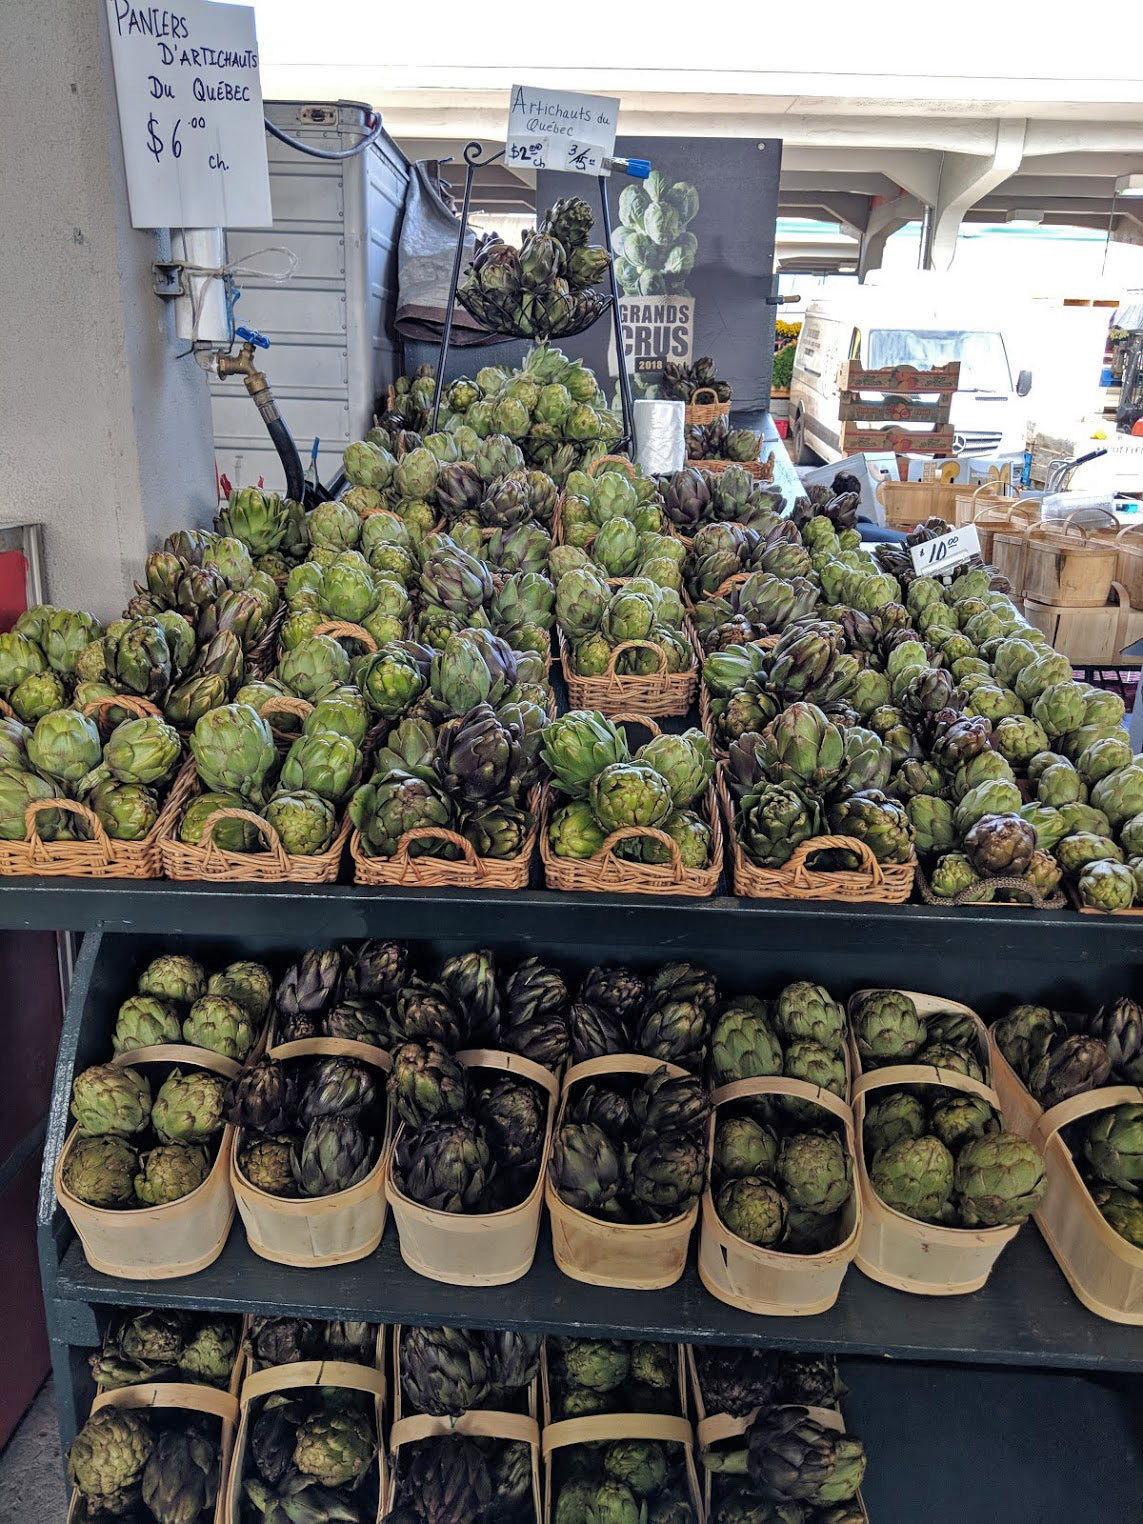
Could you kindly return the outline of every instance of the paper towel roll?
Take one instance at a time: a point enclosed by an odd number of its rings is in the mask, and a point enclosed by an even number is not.
[[[681,470],[685,463],[685,440],[684,435],[685,407],[684,402],[652,399],[639,399],[634,402],[634,428],[636,440],[636,461],[647,474],[664,474]]]

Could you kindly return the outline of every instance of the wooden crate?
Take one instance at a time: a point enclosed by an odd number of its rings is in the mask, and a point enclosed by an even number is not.
[[[845,455],[868,452],[927,453],[938,455],[951,455],[954,443],[954,431],[951,425],[940,427],[926,433],[916,432],[889,425],[884,426],[868,425],[847,422],[842,424],[840,447]]]
[[[840,367],[839,386],[842,390],[873,390],[909,394],[913,393],[951,395],[959,388],[960,361],[951,361],[942,366],[923,371],[908,365],[882,367],[871,369],[863,368],[857,360],[849,360]]]
[[[1130,605],[1126,591],[1120,583],[1112,583],[1112,591],[1120,600],[1100,608],[1086,608],[1044,603],[1025,597],[1023,604],[1024,617],[1043,632],[1052,646],[1076,666],[1115,666],[1120,660],[1118,652],[1133,639]]]
[[[955,434],[949,419],[952,397],[959,383],[960,363],[955,361],[924,372],[907,365],[865,369],[852,359],[841,366],[839,374],[842,454],[887,451],[951,456]],[[883,392],[881,399],[870,401],[861,398],[860,392]],[[900,426],[905,423],[925,426],[920,433]],[[919,400],[936,394],[937,401]]]

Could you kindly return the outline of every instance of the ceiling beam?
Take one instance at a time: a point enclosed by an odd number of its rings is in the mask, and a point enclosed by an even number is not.
[[[942,161],[937,201],[934,213],[928,267],[947,271],[953,260],[960,223],[964,213],[1016,171],[1022,160],[1026,122],[1001,121],[994,124],[995,138],[991,154],[986,156],[946,154]]]

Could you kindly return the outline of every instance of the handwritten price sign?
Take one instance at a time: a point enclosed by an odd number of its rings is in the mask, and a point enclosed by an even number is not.
[[[182,0],[177,11],[120,0],[106,0],[133,227],[270,227],[272,216],[253,8],[215,4],[205,0]]]
[[[909,549],[916,575],[943,576],[970,559],[981,557],[978,534],[975,525],[969,524]]]
[[[567,91],[552,91],[523,86],[512,86],[505,154],[507,163],[521,167],[574,172],[597,176],[610,173],[603,164],[614,152],[619,106],[618,99],[593,96]]]

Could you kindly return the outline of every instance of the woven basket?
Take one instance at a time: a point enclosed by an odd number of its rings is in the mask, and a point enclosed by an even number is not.
[[[745,1436],[761,1409],[757,1408],[734,1417],[724,1412],[706,1415],[704,1411],[696,1426],[696,1433],[700,1454],[727,1441]],[[845,1421],[839,1409],[800,1404],[800,1410],[824,1429],[838,1433],[846,1433]],[[704,1492],[704,1516],[708,1519],[716,1518],[722,1492],[716,1486],[716,1473],[703,1466]],[[853,1503],[865,1524],[869,1522],[869,1514],[859,1491]],[[693,1382],[695,1393],[699,1391],[696,1371]],[[734,1476],[724,1479],[727,1486],[735,1482]],[[688,1351],[693,1369],[693,1356],[688,1346]]]
[[[677,895],[687,897],[707,897],[715,893],[721,875],[723,840],[714,788],[709,788],[701,813],[712,830],[711,863],[706,869],[691,869],[682,865],[677,844],[664,831],[649,827],[625,827],[611,833],[592,859],[563,858],[555,854],[549,845],[548,826],[555,807],[553,791],[545,784],[541,812],[540,849],[547,888],[571,891]],[[671,860],[665,864],[630,862],[615,856],[614,849],[622,840],[650,837],[668,849]],[[659,725],[643,714],[614,714],[617,723],[642,726],[654,735],[661,734]]]
[[[620,642],[611,652],[607,671],[600,676],[584,677],[572,671],[570,650],[562,630],[557,626],[559,656],[570,708],[599,711],[613,719],[622,711],[657,717],[685,715],[693,702],[698,681],[698,655],[700,643],[689,621],[684,618],[683,633],[691,642],[696,664],[680,674],[667,671],[667,653],[651,639]],[[659,670],[647,676],[619,674],[615,669],[620,653],[635,648],[651,649],[658,654]],[[618,586],[626,579],[608,579],[610,584]]]
[[[344,817],[332,844],[324,853],[311,856],[290,855],[286,852],[276,831],[263,817],[250,810],[225,807],[212,815],[205,824],[206,846],[194,845],[178,840],[178,833],[186,805],[203,790],[192,768],[191,787],[159,838],[163,872],[169,879],[181,881],[329,883],[337,880],[342,854],[350,833],[348,812]],[[239,853],[222,849],[214,842],[214,831],[218,823],[227,818],[244,820],[259,832],[266,844],[266,852]]]
[[[709,424],[722,417],[728,416],[731,410],[731,401],[720,402],[714,389],[709,387],[698,387],[692,392],[690,401],[685,405],[684,420],[686,426],[701,426]]]
[[[187,759],[177,775],[152,829],[142,841],[130,842],[110,838],[92,809],[82,802],[65,798],[31,801],[25,811],[25,840],[0,842],[0,876],[81,877],[99,879],[157,879],[162,875],[161,840],[189,798],[195,779],[194,763]],[[53,808],[74,815],[91,834],[92,840],[45,842],[35,829],[38,814]],[[85,705],[85,714],[102,716],[109,708],[120,707],[139,717],[159,715],[159,710],[148,701],[128,695],[119,695]]]
[[[289,747],[297,738],[301,731],[289,731],[283,728],[275,727],[273,721],[275,715],[289,715],[303,721],[312,710],[313,706],[310,702],[290,694],[280,694],[267,699],[259,708],[259,713],[269,722],[275,740],[280,746]]]
[[[1018,891],[1024,898],[1008,900],[1003,903],[1017,907],[1035,909],[1060,909],[1068,902],[1060,889],[1045,897],[1023,876],[1000,876],[987,881],[991,887]],[[973,898],[974,888],[970,886],[953,897],[940,897],[932,891],[923,865],[918,864],[916,877],[917,887],[925,904],[959,908],[972,908],[974,904],[988,907],[993,901],[982,902]]]
[[[880,864],[868,846],[856,838],[839,835],[819,835],[801,843],[786,864],[778,868],[760,868],[749,861],[738,842],[733,802],[720,768],[718,787],[730,839],[735,893],[746,898],[814,900],[903,904],[910,899],[917,865],[915,853],[905,864]],[[807,859],[818,851],[839,848],[858,854],[862,865],[859,869],[817,872],[807,865]]]
[[[257,642],[245,656],[245,670],[247,679],[264,679],[275,666],[277,659],[277,639],[288,612],[284,597],[271,617],[263,634]]]
[[[458,832],[440,827],[421,827],[402,833],[393,858],[366,855],[360,831],[355,828],[349,841],[355,882],[360,884],[429,887],[501,888],[515,889],[527,887],[532,857],[538,833],[541,801],[539,788],[529,791],[528,806],[532,821],[522,852],[510,859],[480,858],[471,842]],[[411,856],[408,849],[414,841],[431,839],[451,842],[461,850],[462,858],[453,860],[425,855]]]
[[[717,474],[727,470],[734,466],[739,466],[757,481],[773,481],[775,461],[774,454],[771,450],[765,461],[756,459],[748,461],[738,462],[714,459],[687,459],[686,466]],[[759,450],[761,446],[761,438],[759,438]]]

